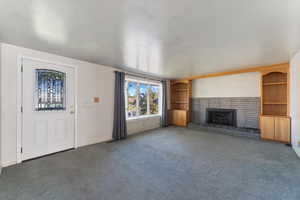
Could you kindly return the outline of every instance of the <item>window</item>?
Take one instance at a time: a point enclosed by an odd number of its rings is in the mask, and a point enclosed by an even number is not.
[[[64,72],[54,71],[56,70],[37,69],[36,72],[36,83],[35,106],[35,110],[37,111],[58,110],[64,110],[65,108],[65,83],[66,75]]]
[[[138,110],[136,109],[138,108],[137,101],[137,83],[133,82],[128,82],[127,91],[127,114],[128,112],[127,116],[130,117],[136,117],[137,115]]]
[[[159,86],[153,85],[150,86],[149,94],[149,98],[150,110],[150,114],[159,114]]]
[[[148,113],[148,85],[144,84],[139,84],[139,114],[140,116],[147,115]]]
[[[128,119],[133,118],[144,117],[154,115],[158,115],[160,114],[161,106],[161,84],[159,83],[151,83],[143,81],[135,80],[131,79],[127,79],[126,82],[125,95],[126,93],[126,107],[127,117]]]

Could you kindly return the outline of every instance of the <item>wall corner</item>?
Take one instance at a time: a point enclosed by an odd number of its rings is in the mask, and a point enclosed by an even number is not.
[[[1,127],[2,121],[2,102],[1,104],[2,100],[1,98],[2,96],[2,75],[1,77],[2,71],[2,43],[0,43],[0,174],[1,176],[2,168],[2,125]]]

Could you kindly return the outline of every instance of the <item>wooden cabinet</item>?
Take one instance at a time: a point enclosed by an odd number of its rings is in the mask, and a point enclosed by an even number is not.
[[[274,136],[276,141],[282,141],[280,142],[290,143],[291,141],[291,133],[290,128],[291,130],[290,123],[291,123],[289,118],[283,118],[275,117],[275,136]]]
[[[263,115],[260,119],[261,136],[261,138],[269,140],[273,140],[275,135],[275,122],[274,117],[264,116]]]
[[[289,64],[277,65],[274,69],[269,69],[265,71],[261,71],[261,91],[262,95],[261,104],[261,112],[262,114],[260,119],[261,137],[262,139],[273,140],[282,142],[287,143],[291,143],[290,134],[290,128],[289,105]]]
[[[262,139],[271,140],[277,141],[285,143],[290,143],[291,141],[290,121],[290,118],[288,117],[268,116],[261,116],[260,120],[261,128],[261,137]]]
[[[185,81],[171,81],[171,109],[169,113],[169,120],[170,124],[178,126],[187,126],[188,123],[190,118],[191,108],[191,100],[192,90],[191,92],[192,85],[191,81],[187,81],[183,80]]]
[[[188,116],[188,111],[182,110],[172,110],[171,113],[172,118],[171,119],[171,124],[179,126],[187,126],[188,119],[187,114]]]

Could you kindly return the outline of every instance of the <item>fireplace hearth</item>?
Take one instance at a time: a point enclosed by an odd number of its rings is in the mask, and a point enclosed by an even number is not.
[[[211,108],[207,108],[206,111],[206,123],[209,124],[223,125],[227,126],[231,126],[235,127],[237,126],[236,111],[235,109],[227,109]]]

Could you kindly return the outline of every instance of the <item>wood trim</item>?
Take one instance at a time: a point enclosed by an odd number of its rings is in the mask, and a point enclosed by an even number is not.
[[[199,79],[215,77],[229,75],[239,74],[244,73],[255,72],[268,73],[271,71],[280,71],[280,72],[285,69],[288,69],[289,67],[289,63],[281,63],[283,64],[278,64],[266,66],[253,67],[241,69],[227,71],[214,73],[207,74],[195,76],[187,77],[176,81],[185,81]]]
[[[260,115],[260,117],[273,117],[284,118],[291,119],[291,117],[290,116],[286,116],[272,115]]]
[[[171,86],[172,85],[180,83],[183,83],[188,84],[189,82],[189,80],[187,79],[183,79],[185,80],[174,80],[171,82]]]

